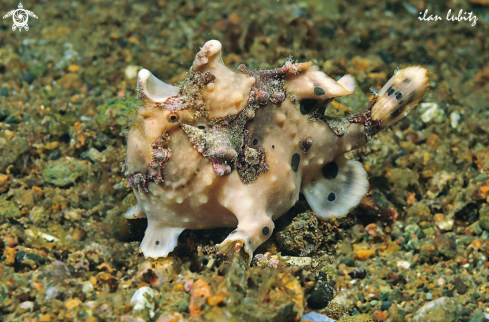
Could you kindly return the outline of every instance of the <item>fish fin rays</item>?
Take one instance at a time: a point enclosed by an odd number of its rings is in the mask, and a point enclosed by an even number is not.
[[[140,248],[146,257],[156,258],[161,257],[165,257],[177,246],[178,240],[179,235],[183,232],[184,228],[166,227],[161,225],[161,224],[148,221],[148,226],[146,230],[145,235],[141,243]]]
[[[154,76],[151,72],[146,69],[139,70],[138,77],[137,88],[138,98],[144,101],[148,100],[156,103],[163,102],[167,98],[178,94],[179,88],[165,83]]]
[[[320,217],[324,219],[332,217],[342,217],[348,214],[350,210],[357,206],[368,191],[369,185],[366,172],[360,162],[345,159],[343,154],[323,167],[320,173],[315,176],[315,178],[304,184],[302,191],[308,202],[312,210]]]

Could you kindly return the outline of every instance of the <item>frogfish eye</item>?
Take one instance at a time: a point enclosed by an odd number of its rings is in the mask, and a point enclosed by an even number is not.
[[[170,114],[169,114],[168,118],[169,122],[174,123],[178,122],[180,118],[178,114],[176,113],[172,113]]]

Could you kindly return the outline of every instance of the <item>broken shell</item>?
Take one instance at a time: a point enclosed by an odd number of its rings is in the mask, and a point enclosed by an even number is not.
[[[154,313],[155,308],[156,294],[154,290],[147,286],[143,286],[137,290],[131,298],[130,303],[133,307],[133,311],[145,311],[151,318],[154,316],[155,312]]]

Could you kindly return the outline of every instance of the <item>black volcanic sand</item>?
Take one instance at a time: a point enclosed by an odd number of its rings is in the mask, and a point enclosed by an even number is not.
[[[485,0],[434,1],[427,7],[424,1],[299,1],[191,1],[49,2],[40,0],[22,3],[39,18],[29,18],[29,31],[12,31],[12,17],[0,20],[0,321],[297,321],[311,310],[339,321],[485,321],[489,313],[489,97],[489,3]],[[244,62],[251,69],[280,67],[290,54],[296,61],[312,61],[334,79],[349,72],[360,84],[355,95],[331,103],[325,113],[340,116],[364,108],[372,95],[369,88],[380,89],[396,68],[422,64],[430,70],[431,88],[418,108],[395,126],[376,136],[366,147],[348,156],[364,163],[372,188],[359,207],[342,220],[325,222],[316,218],[303,199],[279,221],[271,239],[257,250],[251,267],[246,268],[240,256],[216,256],[213,246],[223,240],[230,230],[184,231],[175,252],[167,260],[148,261],[137,251],[147,222],[141,220],[129,223],[121,216],[135,200],[120,170],[125,157],[125,128],[141,102],[135,98],[135,77],[139,68],[147,68],[164,81],[176,85],[184,78],[198,49],[210,38],[222,41],[225,61],[232,68]],[[446,21],[447,10],[472,12],[478,19],[474,27],[469,21]],[[419,21],[418,11],[441,15],[442,21]],[[19,5],[11,0],[1,2],[2,16]]]

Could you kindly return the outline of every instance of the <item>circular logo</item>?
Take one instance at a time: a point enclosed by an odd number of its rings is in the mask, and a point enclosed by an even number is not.
[[[26,11],[23,9],[17,9],[13,15],[13,21],[15,25],[19,28],[22,28],[27,25],[28,20],[28,16]]]

